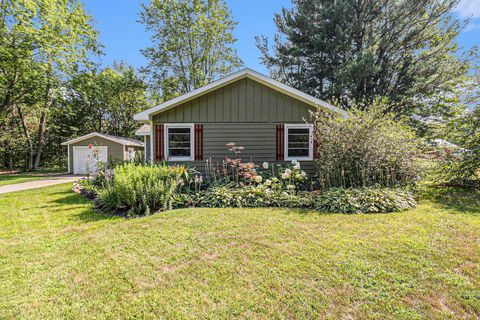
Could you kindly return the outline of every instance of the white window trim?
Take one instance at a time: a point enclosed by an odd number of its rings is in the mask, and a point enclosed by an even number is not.
[[[284,146],[285,158],[284,156],[285,161],[290,161],[294,160],[303,161],[309,161],[313,160],[313,124],[285,124],[284,127]],[[306,128],[310,129],[309,130],[309,156],[307,157],[289,157],[288,154],[288,130],[291,129],[304,129]]]
[[[167,123],[169,124],[164,124],[164,136],[165,156],[168,162],[169,161],[192,161],[194,157],[194,124],[192,123]],[[190,130],[190,157],[170,157],[169,150],[169,135],[168,133],[170,128],[189,128]]]

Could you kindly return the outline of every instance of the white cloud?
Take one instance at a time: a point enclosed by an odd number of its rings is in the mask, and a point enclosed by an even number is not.
[[[455,10],[458,15],[462,18],[480,18],[480,0],[461,0],[461,1]]]

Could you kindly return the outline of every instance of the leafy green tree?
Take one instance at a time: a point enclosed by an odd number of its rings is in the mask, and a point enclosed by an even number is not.
[[[58,106],[57,116],[55,120],[60,126],[58,134],[64,137],[69,138],[95,131],[120,136],[133,137],[135,131],[138,127],[138,123],[133,120],[133,115],[147,108],[149,104],[147,97],[147,87],[142,77],[137,73],[133,67],[125,63],[115,63],[113,67],[108,67],[102,70],[91,70],[79,73],[73,77],[65,86],[64,99]]]
[[[94,131],[114,135],[129,137],[134,137],[134,133],[139,125],[133,119],[133,115],[149,107],[147,90],[147,86],[140,74],[131,66],[125,63],[114,63],[113,66],[100,69],[93,67],[87,70],[83,70],[71,76],[61,87],[62,96],[55,100],[52,108],[44,152],[44,163],[53,166],[65,164],[66,154],[61,146],[61,142],[73,138],[90,133]]]
[[[480,106],[477,106],[475,109],[469,112],[466,117],[466,123],[464,133],[462,137],[463,142],[462,145],[466,150],[458,166],[454,171],[454,175],[462,180],[471,181],[480,187]]]
[[[15,140],[17,145],[23,143],[24,148],[28,148],[28,166],[32,169],[34,158],[34,144],[31,138],[31,126],[24,115],[24,105],[33,96],[38,94],[41,81],[39,66],[33,58],[35,54],[35,34],[30,31],[31,14],[25,7],[31,7],[33,2],[7,0],[0,2],[0,68],[1,72],[0,81],[0,109],[2,148],[5,155],[4,162],[8,167],[14,160],[10,153]],[[27,139],[19,139],[19,132],[22,137]],[[15,127],[21,128],[20,132]]]
[[[80,68],[88,63],[88,52],[98,52],[97,33],[93,30],[91,17],[85,12],[82,3],[78,0],[5,0],[0,3],[1,24],[0,28],[2,49],[1,53],[0,68],[4,74],[4,79],[0,82],[1,104],[0,112],[8,112],[12,109],[16,109],[13,115],[18,117],[23,129],[23,134],[29,150],[28,169],[38,169],[42,155],[49,118],[51,114],[55,100],[60,98],[62,83]]]
[[[21,2],[7,0],[0,2],[0,68],[1,72],[0,83],[0,115],[11,112],[13,107],[23,102],[27,95],[31,93],[35,90],[35,84],[34,80],[38,79],[35,73],[35,63],[31,58],[34,54],[34,35],[25,32],[25,24],[29,19],[28,12],[21,9]]]
[[[134,136],[134,132],[138,129],[138,123],[133,118],[135,114],[144,110],[148,107],[147,94],[147,90],[146,85],[142,78],[138,75],[133,67],[124,63],[114,64],[113,68],[107,68],[101,72],[99,76],[102,95],[107,103],[106,110],[108,116],[107,121],[104,121],[105,127],[101,130],[111,134],[122,136]]]
[[[473,72],[450,91],[437,94],[424,101],[426,107],[421,110],[417,109],[415,116],[410,118],[409,122],[415,129],[419,135],[428,140],[441,139],[457,143],[462,143],[459,140],[459,128],[462,127],[466,116],[472,108],[480,103],[480,74]]]
[[[461,23],[452,17],[452,9],[458,4],[457,0],[293,0],[293,9],[283,9],[274,19],[278,32],[274,39],[273,52],[267,37],[257,37],[257,45],[262,54],[262,60],[274,77],[310,94],[325,99],[337,98],[342,103],[352,99],[359,101],[373,101],[378,97],[387,97],[391,103],[389,108],[397,114],[410,114],[421,113],[433,105],[427,102],[437,94],[449,93],[463,80],[469,68],[470,53],[463,57],[459,57],[456,39],[462,27]]]
[[[140,16],[140,20],[152,34],[153,46],[142,50],[143,55],[148,58],[150,64],[143,70],[149,75],[153,89],[161,93],[161,97],[165,100],[190,91],[207,84],[217,78],[230,73],[242,65],[242,61],[238,58],[236,50],[233,46],[236,40],[232,33],[236,23],[232,18],[224,0],[152,0],[149,5],[143,5],[143,11]]]
[[[17,168],[19,163],[24,163],[24,151],[25,141],[21,130],[18,129],[22,128],[18,122],[18,118],[4,112],[0,117],[0,167],[3,167],[12,170]]]
[[[461,114],[448,120],[445,125],[441,127],[444,136],[454,143],[463,148],[447,155],[443,168],[446,178],[455,184],[463,186],[480,186],[480,74],[477,74],[471,78],[471,87],[468,93],[468,100],[470,107],[465,109]]]

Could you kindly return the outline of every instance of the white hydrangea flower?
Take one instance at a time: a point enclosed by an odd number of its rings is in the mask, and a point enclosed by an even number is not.
[[[302,177],[306,177],[306,175],[307,175],[305,171],[302,171],[301,173]]]
[[[255,176],[254,181],[258,183],[261,183],[263,179],[261,176]]]
[[[292,159],[291,164],[294,165],[298,164],[298,161],[297,160],[293,160]]]
[[[296,170],[300,170],[300,163],[296,163],[293,168]]]
[[[272,182],[272,181],[268,179],[265,181],[265,185],[267,186],[271,186]]]
[[[284,173],[281,175],[281,178],[285,180],[290,178],[290,174]]]
[[[262,166],[263,166],[264,169],[268,169],[269,167],[269,163],[267,162],[263,162]]]
[[[295,188],[295,186],[293,185],[287,185],[287,189],[290,190],[294,190]]]
[[[291,175],[292,171],[290,169],[286,169],[285,172],[285,174],[290,175]]]

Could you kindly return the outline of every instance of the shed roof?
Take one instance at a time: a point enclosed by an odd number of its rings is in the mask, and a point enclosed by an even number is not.
[[[92,132],[92,133],[73,139],[62,143],[62,145],[69,145],[90,138],[97,136],[111,141],[116,142],[125,146],[135,146],[142,147],[144,146],[143,142],[133,139],[124,137],[120,137],[96,132]]]

